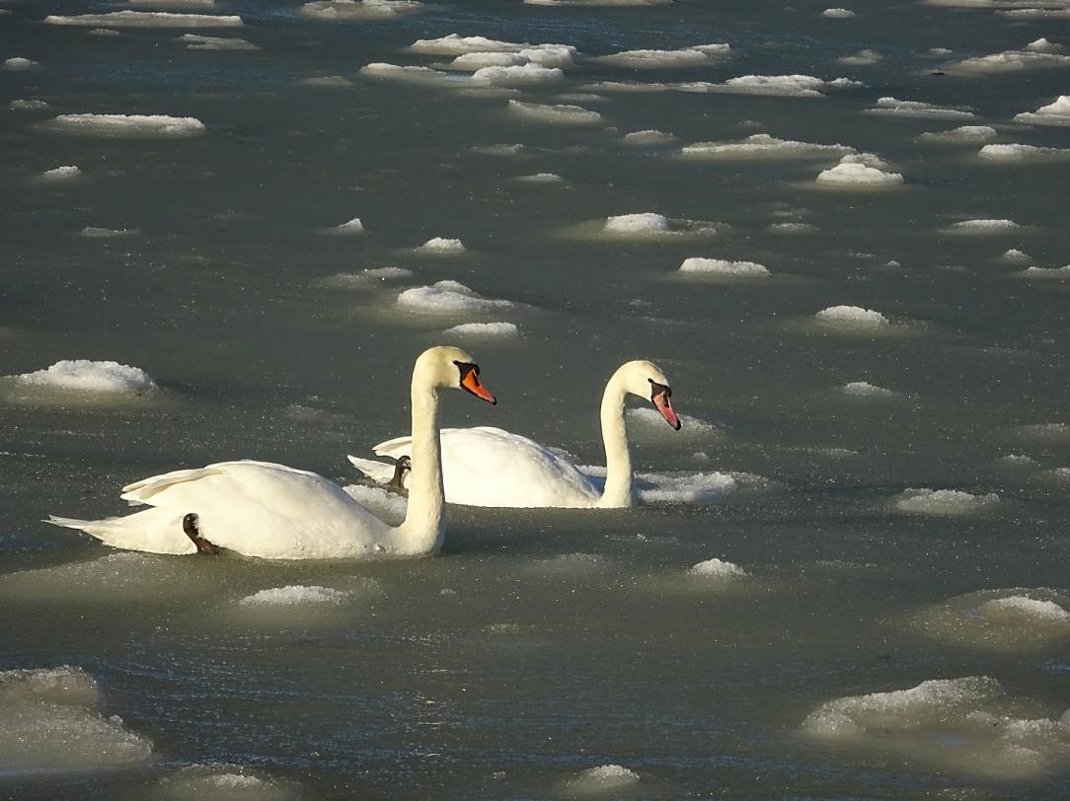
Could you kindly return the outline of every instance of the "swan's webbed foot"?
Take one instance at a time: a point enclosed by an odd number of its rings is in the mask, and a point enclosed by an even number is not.
[[[198,553],[203,554],[215,555],[219,554],[222,549],[218,546],[203,537],[200,533],[198,527],[198,515],[195,513],[188,513],[183,517],[182,526],[184,532],[196,546]]]
[[[402,494],[407,494],[404,483],[406,474],[411,471],[411,458],[405,454],[396,459],[394,476],[386,483],[386,488],[392,491]]]

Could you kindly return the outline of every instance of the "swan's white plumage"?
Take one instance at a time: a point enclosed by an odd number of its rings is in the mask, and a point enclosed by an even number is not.
[[[345,558],[379,555],[416,555],[433,552],[441,546],[443,531],[443,502],[437,431],[437,389],[444,386],[459,387],[461,375],[457,363],[470,363],[471,357],[456,348],[438,347],[426,351],[416,362],[412,380],[413,434],[417,452],[423,454],[420,467],[410,475],[421,488],[412,490],[407,519],[397,528],[387,525],[334,483],[314,473],[272,463],[247,460],[223,462],[154,476],[123,487],[121,498],[150,507],[126,516],[90,521],[53,517],[47,522],[84,531],[113,547],[170,554],[194,554],[197,548],[183,529],[183,517],[196,513],[198,534],[216,546],[250,556],[274,559],[312,559]]]
[[[448,502],[476,506],[520,507],[590,507],[597,504],[602,491],[570,461],[547,447],[526,437],[493,427],[442,429],[441,440],[445,494]],[[411,437],[398,437],[375,446],[374,453],[395,459],[411,453]],[[366,460],[350,459],[359,469]],[[392,470],[386,480],[393,476]]]
[[[600,415],[607,462],[607,473],[604,490],[559,452],[526,437],[497,428],[487,427],[441,430],[441,442],[445,499],[451,503],[489,507],[564,507],[568,508],[623,507],[633,505],[632,478],[624,414],[624,399],[629,393],[649,400],[654,382],[668,388],[668,381],[660,369],[648,361],[632,361],[621,366],[608,381],[603,397]],[[350,461],[373,480],[384,484],[393,477],[395,466],[351,456]],[[394,459],[411,455],[411,437],[399,437],[374,446],[377,455]]]

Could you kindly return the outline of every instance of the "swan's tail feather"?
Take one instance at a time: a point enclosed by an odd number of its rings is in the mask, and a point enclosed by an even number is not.
[[[376,455],[395,459],[402,455],[411,455],[411,436],[406,435],[386,441],[374,446],[372,450]]]
[[[151,508],[135,514],[121,517],[113,517],[90,521],[50,515],[44,522],[63,527],[83,531],[111,547],[155,553],[176,554],[191,554],[197,552],[197,547],[185,533],[182,526],[182,514],[166,509]]]

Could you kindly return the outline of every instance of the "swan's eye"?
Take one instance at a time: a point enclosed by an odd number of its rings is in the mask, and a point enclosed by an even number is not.
[[[652,399],[663,393],[666,397],[672,397],[672,392],[671,387],[654,381],[653,379],[648,379],[648,380],[652,387],[651,398]]]

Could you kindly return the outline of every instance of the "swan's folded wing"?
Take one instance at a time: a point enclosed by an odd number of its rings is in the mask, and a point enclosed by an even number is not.
[[[390,482],[394,476],[396,469],[395,464],[366,459],[351,455],[350,454],[347,458],[356,468],[366,475],[369,480],[381,484],[385,484]]]

